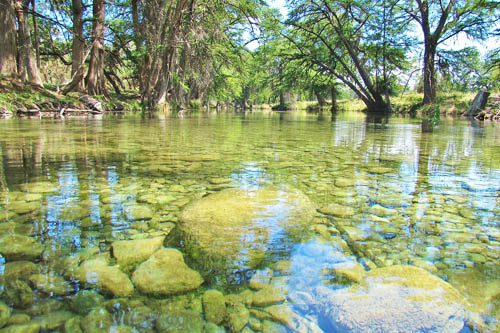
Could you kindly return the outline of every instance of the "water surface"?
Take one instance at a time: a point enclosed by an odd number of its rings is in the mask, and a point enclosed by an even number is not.
[[[194,114],[181,118],[169,116],[147,119],[132,115],[121,118],[58,120],[5,120],[0,123],[0,188],[0,235],[21,235],[40,248],[40,254],[19,253],[4,256],[0,263],[2,298],[11,308],[10,324],[37,325],[46,330],[61,330],[77,322],[87,331],[93,331],[84,320],[102,321],[103,327],[131,331],[235,330],[235,317],[245,321],[245,329],[269,331],[289,330],[293,326],[278,316],[266,315],[264,309],[275,304],[287,306],[311,325],[307,329],[332,330],[316,307],[298,306],[297,295],[314,287],[345,288],[345,282],[335,278],[335,267],[340,263],[355,263],[365,271],[397,265],[410,265],[423,268],[447,281],[467,298],[476,319],[491,329],[497,325],[500,286],[498,261],[499,255],[500,128],[494,124],[482,124],[459,120],[446,120],[432,133],[422,133],[418,119],[391,118],[375,123],[360,114],[339,114],[333,121],[327,116],[301,112],[287,113],[262,112],[238,114]],[[145,239],[165,236],[164,246],[181,250],[187,265],[201,274],[204,282],[198,289],[173,295],[144,294],[136,289],[130,297],[120,297],[76,278],[73,271],[86,260],[102,258],[111,266],[117,264],[111,248],[117,240]],[[261,209],[251,228],[237,229],[236,246],[217,234],[203,233],[204,240],[179,227],[183,209],[214,193],[236,189],[249,193],[270,188],[277,193]],[[207,289],[217,289],[225,295],[228,306],[236,302],[246,309],[235,307],[217,327],[206,322],[207,315],[202,296]],[[297,227],[289,226],[290,203],[285,199],[290,191],[299,191],[314,209],[312,218],[301,217]],[[241,300],[263,287],[259,283],[272,286],[281,294],[263,303]],[[192,326],[170,319],[170,315],[199,324]],[[84,298],[91,306],[82,310],[75,303]],[[129,278],[135,267],[120,267]]]

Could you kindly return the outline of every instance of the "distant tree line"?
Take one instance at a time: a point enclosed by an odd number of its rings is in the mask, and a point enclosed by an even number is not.
[[[498,48],[491,51],[484,60],[474,46],[452,51],[444,46],[459,34],[480,41],[500,37],[498,2],[482,0],[290,0],[287,4],[290,14],[285,18],[259,0],[94,0],[0,0],[0,76],[14,78],[36,86],[57,86],[61,93],[77,92],[106,98],[113,94],[132,94],[138,96],[147,109],[159,109],[170,103],[182,108],[197,100],[204,105],[210,102],[233,103],[246,109],[253,103],[286,103],[294,95],[316,98],[321,107],[330,100],[333,107],[338,96],[347,89],[364,103],[370,112],[390,110],[390,97],[408,83],[401,78],[418,78],[424,104],[434,103],[438,89],[459,90],[498,87],[500,65]],[[417,55],[420,68],[416,71],[414,66]]]

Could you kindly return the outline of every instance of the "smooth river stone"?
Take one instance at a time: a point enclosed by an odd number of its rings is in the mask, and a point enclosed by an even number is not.
[[[6,259],[10,261],[23,260],[33,260],[41,256],[44,248],[41,244],[31,237],[13,234],[9,234],[11,235],[6,235],[0,238],[0,252]]]
[[[181,293],[196,289],[203,283],[203,279],[199,273],[189,268],[185,263],[182,253],[175,249],[161,249],[152,255],[149,259],[138,266],[132,277],[134,283],[140,291],[147,294],[164,295],[169,295]]]
[[[155,238],[145,239],[129,240],[117,241],[113,242],[112,246],[112,250],[113,256],[117,259],[118,263],[121,267],[128,268],[131,266],[138,264],[146,260],[153,255],[156,251],[162,247],[165,237],[157,237]]]
[[[360,283],[344,289],[334,290],[324,287],[316,288],[314,294],[318,310],[324,317],[333,330],[337,331],[364,332],[459,332],[464,326],[467,315],[465,308],[465,301],[461,294],[449,284],[423,269],[411,266],[393,266],[384,268],[375,269],[367,273],[366,278]]]
[[[322,213],[329,215],[333,215],[339,217],[349,217],[354,215],[356,211],[352,208],[347,206],[334,203],[322,207],[318,210]]]
[[[148,220],[152,219],[153,215],[153,212],[150,207],[149,207],[145,205],[131,205],[125,209],[128,219],[134,221],[144,220]]]
[[[93,259],[84,261],[75,272],[75,276],[80,282],[94,285],[115,296],[122,297],[130,296],[133,292],[134,288],[128,276],[115,266],[109,266],[107,262],[104,258]]]
[[[38,182],[34,183],[30,183],[22,185],[21,187],[23,191],[33,193],[49,193],[53,192],[57,190],[57,186],[55,184],[48,182]]]
[[[288,188],[274,188],[270,187],[253,190],[226,189],[198,200],[187,206],[180,215],[180,228],[188,236],[188,240],[200,247],[207,254],[214,255],[220,258],[238,258],[243,261],[242,253],[246,252],[250,253],[266,251],[273,234],[277,232],[284,233],[303,229],[308,226],[315,213],[315,209],[309,198],[300,191]]]

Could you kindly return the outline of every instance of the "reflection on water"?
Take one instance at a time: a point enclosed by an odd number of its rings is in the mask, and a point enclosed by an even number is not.
[[[143,119],[133,116],[123,119],[53,121],[7,120],[0,123],[0,189],[0,265],[1,279],[0,326],[35,331],[68,331],[77,326],[86,332],[119,329],[126,331],[242,331],[328,331],[373,324],[371,315],[356,316],[344,322],[337,317],[349,318],[350,310],[331,300],[336,297],[351,305],[352,292],[361,292],[382,303],[390,301],[369,289],[359,291],[365,280],[375,279],[396,304],[401,292],[415,296],[402,307],[424,313],[440,302],[437,297],[424,301],[425,292],[411,280],[402,290],[388,286],[376,275],[396,271],[402,264],[420,268],[452,284],[439,285],[452,295],[458,289],[471,305],[472,316],[448,322],[442,327],[452,327],[462,320],[493,331],[498,326],[500,179],[500,130],[494,126],[475,127],[463,121],[447,120],[433,133],[422,133],[418,121],[391,117],[381,125],[356,114],[339,114],[334,121],[318,120],[317,114],[287,113],[204,114],[178,118]],[[195,269],[204,279],[202,286],[178,289],[175,279],[159,285],[158,293],[141,294],[137,271],[142,269],[154,275],[174,267],[185,281]],[[136,241],[164,238],[163,246],[181,249],[183,257],[156,258],[157,242],[140,243]],[[108,278],[110,273],[130,287],[126,290],[116,290]],[[441,325],[443,318],[429,316],[428,325]],[[396,324],[387,319],[378,321],[382,330]],[[404,273],[421,279],[426,273],[417,270]],[[223,296],[205,292],[211,288],[219,290]],[[89,282],[81,274],[99,277]],[[406,323],[417,330],[425,327]]]

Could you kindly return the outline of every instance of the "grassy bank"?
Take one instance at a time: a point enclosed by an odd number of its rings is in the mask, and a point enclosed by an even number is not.
[[[81,100],[82,94],[74,92],[66,95],[60,94],[51,86],[40,87],[23,84],[17,81],[7,80],[0,80],[0,114],[7,115],[33,115],[54,113],[62,109],[66,109],[84,112],[91,107]],[[121,95],[111,95],[109,99],[102,96],[95,96],[94,98],[102,103],[102,108],[106,111],[136,111],[143,110],[139,98],[135,95],[130,93]]]
[[[72,93],[65,95],[58,93],[54,87],[47,86],[43,88],[23,84],[17,81],[5,80],[0,80],[0,115],[40,116],[57,114],[63,108],[76,111],[81,109],[83,113],[90,108],[81,100],[82,94]],[[475,95],[474,93],[450,92],[452,93],[443,93],[439,95],[435,104],[431,106],[421,106],[422,94],[414,93],[391,97],[391,106],[394,114],[409,114],[423,116],[428,116],[432,113],[438,113],[444,115],[458,116],[468,109]],[[143,111],[138,94],[131,92],[127,92],[121,95],[111,95],[109,99],[99,96],[93,97],[102,103],[103,111]],[[340,111],[363,111],[365,106],[360,99],[342,99],[336,102]],[[313,111],[319,111],[316,101],[298,101],[293,105],[293,109],[305,109]],[[492,101],[486,109],[492,111],[492,118],[500,113],[499,107],[496,101],[500,95],[493,94]],[[195,100],[190,107],[198,110],[202,109],[201,103]],[[254,105],[254,109],[270,109],[272,105]],[[323,110],[329,112],[331,105],[325,105]]]

